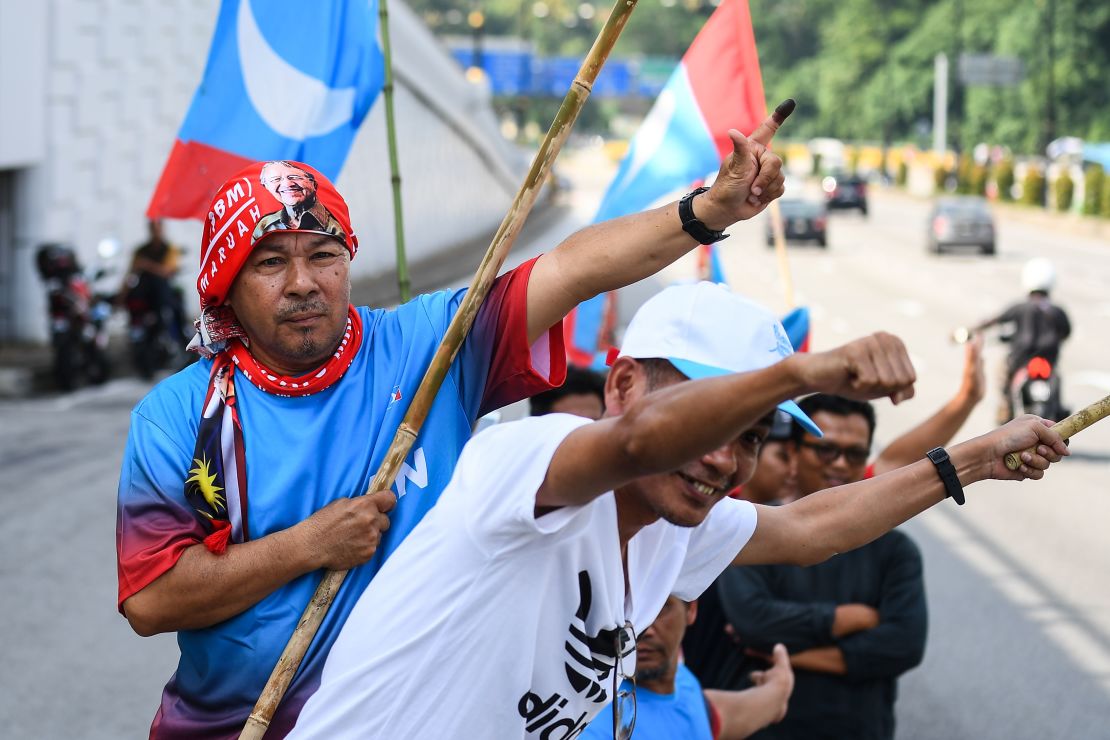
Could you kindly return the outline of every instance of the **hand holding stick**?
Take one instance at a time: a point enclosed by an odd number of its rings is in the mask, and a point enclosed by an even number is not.
[[[1100,400],[1093,403],[1052,426],[1053,430],[1059,433],[1065,441],[1110,414],[1110,394]],[[1017,470],[1022,464],[1021,458],[1022,452],[1008,454],[1004,457],[1006,466],[1009,470]],[[1033,449],[1026,451],[1032,453]]]

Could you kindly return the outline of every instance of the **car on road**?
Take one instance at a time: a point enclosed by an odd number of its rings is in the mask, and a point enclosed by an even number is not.
[[[996,249],[994,221],[987,202],[984,198],[977,196],[957,196],[938,199],[929,215],[927,241],[929,251],[940,255],[944,250],[959,246],[977,247],[982,254],[993,255]]]
[[[832,173],[823,178],[822,187],[826,197],[826,204],[829,209],[858,209],[865,217],[868,212],[867,183],[863,178],[857,175],[842,173]]]
[[[827,208],[823,202],[796,198],[784,198],[779,201],[786,241],[814,241],[822,248],[827,247]],[[771,221],[768,218],[766,229],[767,246],[775,246]]]

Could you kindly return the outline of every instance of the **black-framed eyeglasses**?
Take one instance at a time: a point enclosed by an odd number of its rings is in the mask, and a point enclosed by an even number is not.
[[[844,447],[828,442],[818,442],[800,441],[800,445],[813,451],[820,461],[826,464],[831,464],[842,455],[850,466],[859,466],[865,464],[870,454],[869,448],[857,446]]]
[[[613,732],[614,740],[630,740],[635,726],[637,708],[635,684],[635,668],[633,664],[631,674],[625,670],[624,659],[634,652],[637,638],[632,622],[627,619],[625,623],[614,635],[613,702]]]

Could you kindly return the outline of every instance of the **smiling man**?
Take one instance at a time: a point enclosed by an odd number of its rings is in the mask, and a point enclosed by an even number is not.
[[[715,284],[669,287],[646,302],[632,319],[606,381],[605,415],[599,422],[564,414],[548,414],[490,428],[471,439],[441,500],[390,558],[354,607],[323,667],[320,688],[306,703],[291,738],[394,738],[573,738],[615,695],[614,736],[627,739],[635,720],[633,703],[622,700],[620,682],[635,673],[635,636],[649,628],[670,595],[692,601],[731,563],[814,563],[864,544],[947,496],[962,500],[962,486],[988,477],[1014,480],[1038,477],[1068,450],[1043,421],[1029,416],[951,449],[949,469],[925,459],[889,474],[819,493],[782,507],[761,507],[726,495],[751,476],[776,405],[816,435],[821,432],[790,398],[816,391],[901,400],[911,395],[915,375],[902,343],[890,334],[873,335],[828,352],[794,355],[782,326],[769,312]],[[1017,473],[1001,461],[1007,452],[1036,446]]]
[[[277,229],[289,229],[321,232],[340,237],[343,233],[342,225],[334,218],[317,198],[317,186],[315,176],[307,169],[286,161],[270,161],[263,166],[259,176],[259,181],[283,207],[279,210],[265,216],[256,224],[252,237],[257,239],[266,232]]]

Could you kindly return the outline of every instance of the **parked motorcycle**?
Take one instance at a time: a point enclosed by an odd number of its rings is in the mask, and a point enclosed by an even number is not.
[[[91,276],[86,276],[72,248],[63,244],[51,243],[40,247],[36,255],[36,265],[47,289],[54,376],[57,386],[64,391],[72,390],[84,380],[93,384],[101,384],[109,378],[111,367],[107,350],[107,323],[112,311],[112,295],[94,292],[94,282],[106,274],[106,270],[98,270]]]

